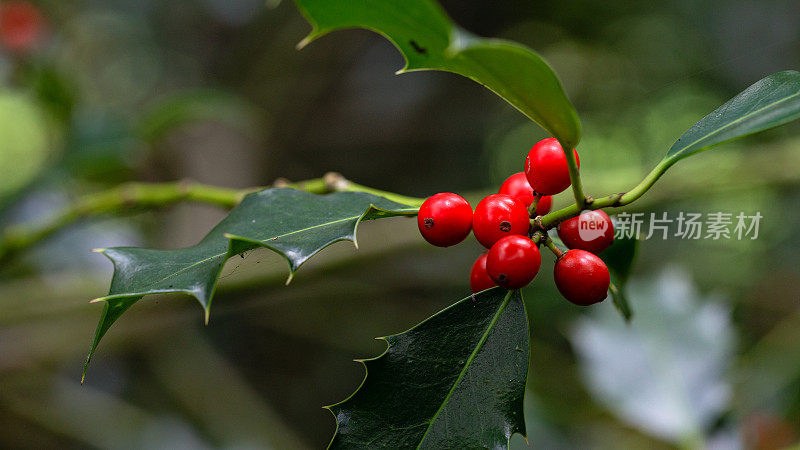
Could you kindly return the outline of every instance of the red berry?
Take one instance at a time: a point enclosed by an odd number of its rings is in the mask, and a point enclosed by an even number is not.
[[[22,52],[30,50],[40,40],[43,30],[43,19],[38,7],[26,1],[6,1],[0,3],[0,43],[8,49],[14,52]]]
[[[561,145],[556,138],[546,138],[535,144],[529,152],[525,162],[525,173],[531,187],[538,193],[549,195],[559,194],[571,185],[567,160]],[[573,149],[574,154],[577,165],[580,166],[577,152]]]
[[[524,236],[506,236],[495,243],[489,251],[487,257],[486,268],[489,275],[497,284],[507,289],[519,289],[530,283],[538,273],[541,261],[540,253],[535,243],[530,239]]]
[[[487,254],[485,253],[477,258],[472,267],[470,274],[470,283],[472,292],[475,293],[497,286],[488,274],[486,268]]]
[[[491,248],[493,244],[505,236],[514,235],[527,235],[530,225],[530,221],[527,209],[524,204],[507,195],[501,194],[493,194],[486,197],[477,205],[473,219],[473,228],[476,239],[487,248]]]
[[[459,243],[467,237],[471,229],[473,212],[469,203],[461,196],[451,193],[438,193],[425,200],[421,206],[417,215],[419,229],[425,240],[434,245],[442,247],[448,247]]]
[[[600,210],[582,212],[579,216],[574,217],[560,224],[557,229],[558,235],[564,244],[571,249],[582,249],[593,253],[598,254],[607,248],[613,243],[614,237],[614,229],[613,224],[609,216],[604,212]]]
[[[557,288],[565,298],[576,305],[585,306],[600,302],[606,298],[610,282],[610,275],[606,264],[597,256],[587,251],[576,249],[565,252],[557,262],[554,269],[554,277]]]
[[[524,203],[526,207],[530,206],[534,199],[533,189],[531,187],[524,172],[518,172],[508,177],[500,187],[499,193],[508,195]],[[552,198],[549,196],[543,196],[538,202],[536,210],[536,215],[544,215],[548,213],[552,205]]]
[[[536,214],[538,216],[542,216],[548,213],[551,209],[553,201],[552,202],[552,197],[548,195],[544,195],[539,201],[538,205],[537,203]]]

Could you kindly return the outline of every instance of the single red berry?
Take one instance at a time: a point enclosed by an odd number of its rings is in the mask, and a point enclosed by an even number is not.
[[[560,193],[570,186],[569,168],[564,152],[558,140],[554,138],[546,138],[535,144],[529,152],[525,162],[525,173],[531,187],[538,193],[549,195],[554,195]],[[574,154],[577,165],[580,166],[577,152],[573,149]]]
[[[472,267],[470,274],[470,284],[472,292],[476,293],[496,286],[496,284],[488,274],[486,267],[487,256],[486,252],[477,258]]]
[[[593,253],[598,254],[607,248],[613,243],[614,237],[614,229],[612,220],[606,213],[600,210],[593,211],[584,211],[579,215],[561,223],[557,229],[558,235],[564,244],[571,249],[582,249]]]
[[[27,1],[12,0],[0,2],[0,43],[9,50],[15,52],[24,52],[29,50],[36,45],[42,36],[44,25],[44,20],[38,7]]]
[[[567,300],[577,305],[586,306],[603,301],[606,297],[610,283],[610,275],[607,266],[599,257],[585,250],[575,249],[564,253],[555,264],[554,273],[555,282],[558,289]]]
[[[527,209],[523,203],[510,196],[502,194],[492,194],[480,201],[476,208],[473,220],[473,230],[476,238],[485,248],[491,248],[493,244],[503,237],[511,235],[527,235],[530,225],[530,221]]]
[[[519,289],[530,283],[537,275],[541,262],[541,257],[537,246],[532,240],[525,236],[507,236],[499,240],[492,246],[487,255],[486,268],[489,275],[497,284],[507,289]]]
[[[518,172],[508,177],[500,187],[499,193],[508,195],[524,203],[526,207],[530,206],[534,199],[534,195],[533,190],[530,185],[524,172]],[[552,205],[552,198],[549,196],[543,196],[538,202],[536,210],[536,215],[544,215],[549,212]]]
[[[446,247],[460,243],[468,236],[472,226],[473,211],[469,203],[461,196],[451,193],[438,193],[425,200],[421,206],[417,215],[419,229],[424,239],[435,246]]]
[[[538,216],[542,216],[547,214],[551,209],[553,201],[552,202],[552,197],[548,195],[544,195],[539,201],[538,205],[537,203],[536,214]]]

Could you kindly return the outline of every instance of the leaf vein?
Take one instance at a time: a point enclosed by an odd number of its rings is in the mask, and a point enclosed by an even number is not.
[[[756,110],[752,110],[745,115],[697,139],[674,153],[675,155],[679,154],[687,149],[704,140],[727,129],[736,124],[739,123],[760,112],[773,107],[779,104],[790,100],[795,97],[800,96],[800,91],[790,96],[785,97]]]
[[[419,449],[430,431],[434,422],[442,411],[453,394],[475,358],[487,339],[497,322],[509,303],[514,291],[509,291],[489,324],[475,348],[465,363],[463,368],[454,382],[453,386],[447,394],[438,410],[428,422],[429,424],[417,447]]]
[[[296,230],[272,237],[260,240],[260,242],[265,243],[283,237],[317,228],[320,228],[334,224],[351,220],[357,219],[363,216],[363,215],[353,216],[325,223],[316,225],[302,229]],[[206,258],[196,262],[173,273],[161,279],[147,285],[148,288],[163,282],[208,261],[218,258],[227,254],[227,251]],[[414,211],[417,208],[404,208],[395,210],[395,211],[400,212]]]

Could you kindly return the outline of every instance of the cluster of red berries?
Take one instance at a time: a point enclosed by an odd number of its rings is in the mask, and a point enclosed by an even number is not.
[[[539,247],[549,239],[546,231],[532,227],[532,219],[547,214],[552,206],[552,196],[566,190],[571,184],[566,156],[559,142],[553,137],[541,141],[532,147],[525,161],[525,171],[514,174],[505,180],[497,194],[489,195],[480,201],[474,211],[469,203],[461,196],[451,193],[439,193],[427,199],[420,208],[418,215],[418,226],[423,237],[433,245],[446,247],[461,243],[472,231],[477,241],[490,250],[478,257],[473,265],[470,276],[471,291],[478,292],[498,285],[508,289],[518,289],[530,283],[538,273],[541,262]],[[566,300],[579,305],[588,305],[599,302],[606,298],[610,282],[609,271],[604,262],[596,255],[608,247],[614,239],[613,225],[607,213],[597,210],[585,212],[560,224],[557,230],[559,237],[570,250],[562,252],[552,245],[557,257],[554,272],[555,283]],[[577,152],[573,150],[576,161],[579,165]]]

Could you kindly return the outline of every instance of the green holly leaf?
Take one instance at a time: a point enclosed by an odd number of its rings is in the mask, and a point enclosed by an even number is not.
[[[524,435],[523,400],[528,369],[529,345],[528,324],[520,292],[494,288],[463,299],[403,333],[381,338],[387,342],[389,348],[377,358],[363,360],[367,374],[359,389],[346,400],[329,407],[336,419],[337,429],[330,448],[507,448],[510,436],[518,432]]]
[[[581,129],[578,117],[559,80],[548,64],[534,51],[515,42],[477,37],[457,27],[438,4],[431,0],[407,0],[400,2],[393,0],[295,0],[298,7],[313,27],[311,33],[300,43],[300,47],[334,30],[349,28],[364,28],[381,34],[393,43],[403,55],[407,64],[398,73],[421,70],[438,70],[460,74],[487,87],[537,123],[567,146],[574,147],[580,139]]]
[[[611,285],[609,289],[614,304],[617,309],[623,316],[626,321],[630,321],[633,316],[633,312],[628,300],[625,290],[628,279],[632,270],[639,244],[639,240],[634,237],[616,237],[614,241],[610,247],[601,253],[600,257],[608,266],[611,277]]]
[[[99,342],[112,324],[139,299],[148,294],[183,293],[195,297],[205,309],[207,321],[218,277],[226,260],[231,257],[259,247],[268,248],[284,256],[289,264],[291,280],[294,273],[304,262],[327,246],[340,241],[351,241],[357,245],[356,232],[360,221],[403,215],[415,215],[419,208],[392,201],[380,196],[362,192],[344,192],[326,195],[317,195],[287,188],[274,188],[247,195],[240,204],[196,245],[184,249],[162,250],[126,247],[97,250],[114,262],[114,273],[109,294],[93,301],[104,301],[105,305],[84,369],[84,373]]]
[[[668,151],[664,161],[673,162],[723,143],[778,126],[800,118],[800,73],[793,71],[783,71],[769,76],[760,80],[699,121],[678,139]]]

